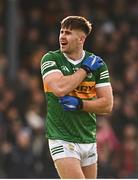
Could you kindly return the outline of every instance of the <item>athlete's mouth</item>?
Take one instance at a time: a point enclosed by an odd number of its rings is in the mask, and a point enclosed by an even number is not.
[[[63,46],[68,45],[66,44],[68,43],[64,42],[59,43]]]

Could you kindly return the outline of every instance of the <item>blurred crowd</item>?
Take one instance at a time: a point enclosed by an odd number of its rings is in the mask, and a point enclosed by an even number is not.
[[[20,25],[19,31],[19,52],[18,67],[15,73],[15,77],[11,80],[9,76],[10,65],[6,50],[6,22],[5,18],[6,10],[6,5],[4,0],[0,0],[0,4],[0,178],[58,178],[57,174],[50,156],[48,146],[44,134],[45,129],[44,124],[46,112],[46,101],[44,97],[42,81],[40,71],[40,61],[43,55],[50,50],[55,50],[59,48],[58,39],[60,25],[60,21],[68,15],[80,15],[89,19],[93,24],[93,30],[91,35],[89,36],[85,45],[85,49],[89,50],[102,57],[108,65],[110,73],[114,96],[114,107],[112,113],[107,116],[97,116],[97,137],[99,157],[98,164],[98,178],[138,178],[138,23],[138,0],[84,0],[46,0],[28,0],[30,1],[19,0],[19,5],[18,9]]]

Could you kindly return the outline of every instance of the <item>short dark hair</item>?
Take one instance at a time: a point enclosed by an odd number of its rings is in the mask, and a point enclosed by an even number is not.
[[[86,35],[87,36],[89,35],[92,29],[92,24],[87,20],[83,17],[81,16],[69,16],[65,18],[61,21],[61,28],[77,29],[79,29],[83,31]]]

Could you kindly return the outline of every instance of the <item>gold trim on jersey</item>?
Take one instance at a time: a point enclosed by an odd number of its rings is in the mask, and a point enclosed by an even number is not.
[[[44,83],[44,92],[52,92],[52,90],[50,89],[46,83]]]

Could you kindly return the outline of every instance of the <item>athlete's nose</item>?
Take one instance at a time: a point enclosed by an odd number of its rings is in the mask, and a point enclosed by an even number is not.
[[[66,38],[63,34],[62,37],[61,35],[59,39],[60,41],[61,42],[67,41],[66,40]]]
[[[65,33],[63,33],[60,35],[60,39],[63,40],[64,40],[66,36],[65,37]]]

